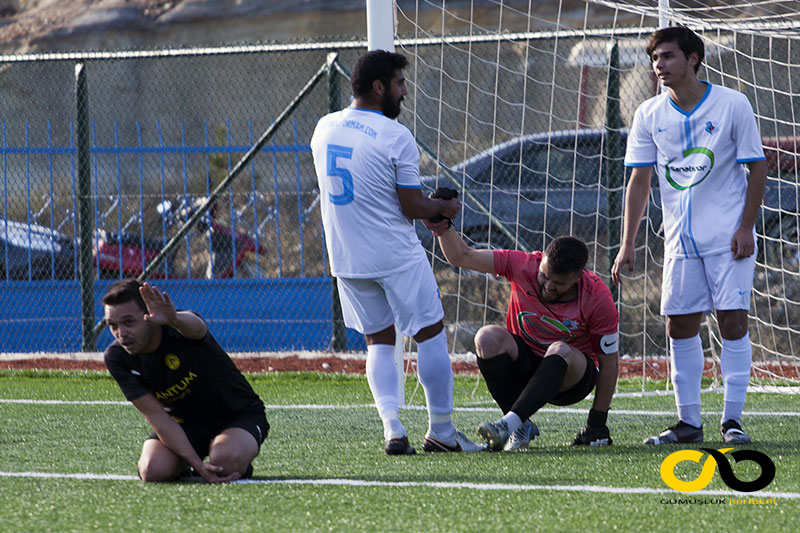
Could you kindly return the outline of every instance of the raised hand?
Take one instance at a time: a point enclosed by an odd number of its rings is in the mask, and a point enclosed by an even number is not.
[[[152,286],[148,283],[144,283],[140,288],[140,293],[147,307],[148,313],[144,317],[145,320],[156,325],[172,324],[176,321],[177,312],[167,293],[159,291],[156,287]]]

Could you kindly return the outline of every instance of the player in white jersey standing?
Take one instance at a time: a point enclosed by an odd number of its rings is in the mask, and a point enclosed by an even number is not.
[[[644,102],[637,109],[628,139],[625,165],[633,167],[626,193],[623,241],[611,271],[616,285],[625,266],[630,273],[635,263],[635,239],[649,195],[652,169],[656,167],[662,203],[665,244],[661,305],[661,313],[666,316],[672,363],[671,377],[675,390],[679,422],[658,435],[645,439],[645,444],[654,445],[681,442],[703,442],[700,408],[700,391],[704,360],[699,330],[703,314],[715,310],[722,338],[721,367],[724,389],[724,407],[721,422],[722,439],[727,445],[751,442],[740,425],[750,373],[752,354],[747,322],[755,264],[755,223],[766,184],[766,163],[754,114],[746,97],[741,93],[697,79],[696,75],[705,53],[702,39],[685,27],[669,27],[652,33],[646,50],[656,75],[668,90]]]
[[[352,106],[320,118],[311,141],[311,145],[322,200],[321,211],[332,275],[336,276],[345,324],[363,334],[367,344],[367,378],[384,428],[385,452],[391,456],[416,453],[399,418],[398,375],[394,359],[395,323],[403,335],[412,336],[418,345],[417,372],[425,393],[429,417],[429,428],[423,442],[423,451],[472,452],[483,449],[453,426],[451,419],[453,407],[453,376],[442,319],[444,315],[435,278],[414,229],[412,219],[427,219],[440,214],[453,219],[461,209],[460,200],[429,199],[422,195],[419,174],[420,154],[410,131],[394,120],[400,113],[402,100],[407,93],[403,71],[409,62],[400,54],[377,50],[361,55],[353,68],[351,80],[354,97]]]

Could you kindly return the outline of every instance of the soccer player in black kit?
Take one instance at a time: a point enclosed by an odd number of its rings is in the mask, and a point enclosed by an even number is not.
[[[103,298],[106,322],[115,340],[104,352],[105,364],[125,396],[143,415],[154,431],[144,442],[138,464],[139,475],[144,482],[170,481],[179,477],[190,467],[208,482],[228,482],[252,475],[251,462],[257,455],[269,428],[263,403],[226,353],[211,335],[204,320],[191,311],[177,310],[167,294],[148,284],[127,278],[113,284]]]

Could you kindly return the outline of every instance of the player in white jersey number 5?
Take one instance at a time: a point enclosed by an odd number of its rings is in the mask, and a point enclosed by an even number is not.
[[[642,103],[636,112],[627,143],[625,165],[633,168],[626,192],[623,242],[612,269],[612,279],[617,285],[624,270],[632,271],[635,261],[635,239],[649,194],[652,169],[656,168],[663,209],[665,247],[661,303],[661,314],[666,315],[679,422],[658,435],[645,439],[645,443],[654,445],[681,442],[702,442],[703,435],[700,411],[700,391],[704,360],[699,331],[702,315],[715,309],[722,338],[721,365],[724,388],[724,406],[721,424],[722,439],[727,445],[751,442],[740,425],[750,373],[752,353],[747,324],[756,253],[754,226],[764,192],[766,180],[766,163],[754,114],[746,97],[741,93],[697,79],[696,74],[705,54],[702,40],[686,27],[669,27],[652,33],[646,50],[656,75],[668,90]]]
[[[455,429],[451,420],[453,405],[453,377],[442,320],[444,315],[435,278],[414,229],[412,219],[426,219],[439,215],[454,218],[460,210],[460,200],[427,199],[422,193],[419,175],[419,151],[409,130],[394,120],[400,114],[402,98],[407,94],[403,70],[409,63],[403,55],[378,50],[366,53],[356,61],[351,78],[354,100],[351,106],[320,118],[312,138],[311,144],[321,197],[321,210],[331,271],[337,280],[345,324],[363,334],[367,344],[367,378],[384,428],[385,452],[391,456],[416,453],[399,418],[398,375],[394,360],[395,323],[403,335],[412,336],[418,345],[418,375],[425,392],[429,418],[429,428],[423,442],[424,451],[478,451],[482,448]]]

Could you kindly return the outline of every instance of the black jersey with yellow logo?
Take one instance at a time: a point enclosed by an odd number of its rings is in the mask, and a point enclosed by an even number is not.
[[[119,385],[126,399],[131,401],[151,392],[177,422],[223,420],[233,414],[255,409],[264,410],[263,404],[243,375],[209,332],[200,340],[188,339],[169,326],[162,326],[162,340],[158,348],[153,353],[132,355],[128,353],[115,341],[105,351],[104,358],[107,368]]]

